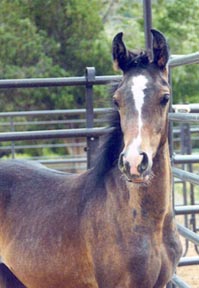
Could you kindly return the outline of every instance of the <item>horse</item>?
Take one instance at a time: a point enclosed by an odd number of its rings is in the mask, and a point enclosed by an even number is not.
[[[42,165],[20,160],[11,160],[1,161],[0,168],[0,282],[1,288],[25,287],[32,288],[163,288],[171,279],[180,258],[182,250],[174,218],[171,200],[171,171],[168,144],[168,114],[170,95],[167,67],[169,52],[167,40],[161,32],[152,29],[153,43],[152,47],[153,57],[146,51],[129,51],[123,40],[123,33],[118,33],[113,40],[112,51],[114,66],[122,71],[122,80],[113,85],[112,97],[113,101],[113,114],[110,120],[110,131],[99,150],[99,154],[92,168],[79,174],[69,174],[46,168]]]

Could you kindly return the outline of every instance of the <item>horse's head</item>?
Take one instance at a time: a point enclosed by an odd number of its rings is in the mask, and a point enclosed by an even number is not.
[[[129,181],[140,183],[147,182],[152,174],[153,161],[157,153],[160,146],[164,144],[167,138],[167,122],[170,93],[166,66],[169,58],[168,46],[165,37],[158,31],[152,29],[153,39],[153,59],[151,60],[145,52],[138,53],[134,53],[127,50],[122,39],[122,33],[117,34],[113,41],[113,56],[114,62],[123,72],[123,78],[113,97],[113,100],[119,112],[120,116],[121,127],[123,134],[124,147],[119,159],[119,165],[120,169],[125,175]]]

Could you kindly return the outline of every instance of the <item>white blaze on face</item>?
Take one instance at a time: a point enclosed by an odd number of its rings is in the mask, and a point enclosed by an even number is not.
[[[132,81],[132,85],[131,89],[134,99],[135,107],[138,113],[138,136],[139,140],[141,140],[141,136],[142,120],[141,116],[142,112],[142,107],[144,103],[144,99],[145,95],[144,93],[144,89],[146,89],[146,85],[148,81],[146,77],[142,75],[138,75],[140,76],[133,77]]]
[[[136,173],[134,172],[137,172],[133,170],[136,169],[138,163],[136,162],[139,162],[141,157],[139,153],[139,149],[141,144],[142,139],[141,138],[141,130],[143,125],[142,120],[142,109],[144,102],[145,95],[144,93],[144,89],[146,89],[146,85],[148,81],[146,77],[144,75],[140,75],[132,78],[132,87],[131,85],[132,96],[134,100],[135,108],[138,114],[137,124],[138,126],[138,132],[137,136],[130,144],[127,150],[126,157],[126,158],[130,163],[135,165],[131,165],[132,169],[132,174]]]

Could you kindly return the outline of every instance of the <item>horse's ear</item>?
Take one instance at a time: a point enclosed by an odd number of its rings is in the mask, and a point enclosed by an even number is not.
[[[122,39],[123,37],[123,33],[121,32],[114,37],[112,44],[112,52],[114,64],[114,67],[116,70],[121,69],[123,72],[125,69],[128,58],[128,50],[127,50],[125,45]]]
[[[160,69],[164,70],[169,59],[169,48],[166,39],[162,33],[154,29],[151,29],[151,32],[153,36],[153,63],[159,67]]]

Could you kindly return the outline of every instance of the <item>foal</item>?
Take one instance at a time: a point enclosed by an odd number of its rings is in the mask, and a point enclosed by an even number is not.
[[[167,43],[164,36],[156,30],[152,30],[153,38],[153,59],[151,60],[145,52],[139,53],[127,51],[120,32],[113,40],[113,56],[115,65],[123,71],[122,81],[117,85],[113,97],[115,110],[111,125],[113,129],[101,150],[95,167],[82,174],[66,174],[48,169],[41,165],[36,165],[30,162],[16,161],[2,161],[0,167],[0,242],[1,268],[0,287],[12,288],[16,287],[39,288],[163,288],[173,275],[181,254],[181,247],[173,216],[171,201],[171,173],[167,134],[169,98],[170,92],[167,76],[166,66],[169,57]],[[9,280],[16,284],[10,285],[6,278],[11,272],[26,286],[22,286],[12,275]]]

